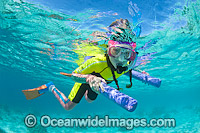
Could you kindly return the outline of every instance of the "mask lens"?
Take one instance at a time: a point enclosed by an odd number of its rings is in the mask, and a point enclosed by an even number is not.
[[[132,52],[132,54],[130,58],[131,61],[134,61],[136,57],[137,53],[136,52]]]
[[[124,60],[125,58],[126,60],[130,58],[133,52],[131,50],[122,48],[121,52],[121,56],[124,56]]]
[[[133,51],[128,48],[120,47],[110,47],[110,49],[109,50],[111,55],[115,57],[119,57],[119,56],[124,59],[127,60],[129,60],[134,61],[136,57],[136,52]]]
[[[129,51],[124,52],[124,57],[125,59],[129,59],[131,56],[132,51],[128,50]]]
[[[121,52],[121,49],[118,47],[111,47],[110,49],[110,53],[114,56],[119,56]]]

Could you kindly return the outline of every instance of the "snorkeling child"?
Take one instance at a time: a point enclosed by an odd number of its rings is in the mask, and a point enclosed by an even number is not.
[[[124,30],[123,28],[118,28],[114,31],[118,30],[117,34],[113,35],[108,42],[108,47],[105,55],[98,55],[89,59],[83,64],[73,71],[72,74],[60,73],[71,77],[75,82],[75,83],[68,97],[68,98],[61,92],[58,90],[52,82],[49,83],[34,89],[24,90],[23,91],[27,99],[32,99],[37,97],[43,94],[48,91],[52,92],[56,97],[62,106],[67,110],[71,110],[79,103],[83,96],[85,96],[85,98],[89,103],[95,100],[100,92],[100,87],[103,92],[104,89],[101,82],[108,84],[115,80],[118,90],[120,90],[118,83],[117,78],[126,73],[129,72],[131,73],[133,67],[137,59],[137,54],[139,54],[135,51],[136,43],[129,39],[129,41],[123,41],[126,39],[120,39],[119,37]],[[129,89],[132,85],[132,74],[130,74],[130,85],[126,85]],[[113,24],[115,29],[117,24]],[[31,92],[33,93],[26,93]],[[122,24],[124,23],[119,23]]]

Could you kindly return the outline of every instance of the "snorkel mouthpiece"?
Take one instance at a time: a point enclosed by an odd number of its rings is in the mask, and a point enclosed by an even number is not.
[[[120,74],[124,71],[128,70],[128,69],[127,65],[126,67],[124,67],[121,65],[117,65],[117,69],[116,70],[118,74]]]

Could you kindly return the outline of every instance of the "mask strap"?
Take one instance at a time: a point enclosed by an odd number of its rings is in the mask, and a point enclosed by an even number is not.
[[[117,86],[117,90],[121,90],[121,88],[119,88],[118,82],[115,76],[114,71],[116,70],[110,61],[108,55],[106,54],[107,63],[110,68],[111,68],[111,73],[112,71],[113,78]]]
[[[132,87],[132,69],[129,70],[130,76],[130,81]]]
[[[126,88],[131,88],[132,86],[132,69],[129,70],[130,80],[130,84],[128,84],[127,83]]]
[[[112,72],[113,78],[117,86],[117,90],[120,90],[118,83],[118,80],[116,78],[113,70],[111,70]]]

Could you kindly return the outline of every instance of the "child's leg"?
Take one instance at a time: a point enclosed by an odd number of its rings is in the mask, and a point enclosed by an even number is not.
[[[86,100],[90,103],[91,102],[95,100],[97,96],[97,94],[93,91],[91,89],[89,85],[88,84],[76,83],[75,84],[70,93],[68,97],[70,100],[71,101],[74,103],[77,103],[75,104],[79,103],[83,96],[85,95]]]
[[[88,96],[88,90],[86,90],[85,95],[85,97],[86,101],[90,103],[94,101],[94,100],[89,99]]]
[[[60,103],[66,110],[70,110],[74,108],[77,104],[71,101],[67,98],[66,97],[65,95],[56,88],[55,87],[52,91],[53,93],[56,97]]]
[[[87,101],[87,102],[91,103],[92,102],[97,98],[98,94],[96,92],[92,91],[90,87],[89,86],[88,84],[86,87],[85,98]]]

